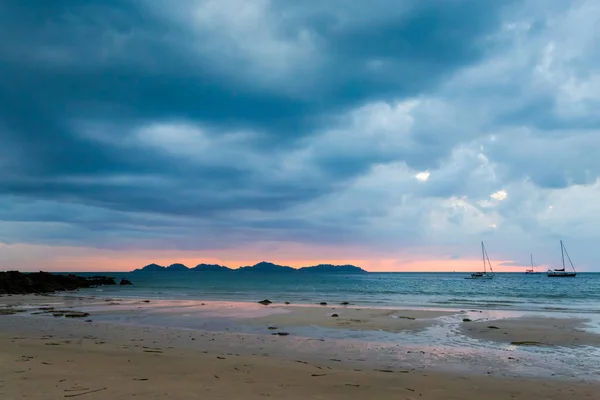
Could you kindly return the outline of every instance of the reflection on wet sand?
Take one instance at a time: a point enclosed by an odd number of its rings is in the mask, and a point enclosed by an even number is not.
[[[20,314],[21,320],[34,318],[36,322],[58,330],[65,319],[53,318],[51,312],[40,314],[40,308],[56,307],[89,313],[94,325],[138,329],[170,327],[164,335],[186,336],[191,332],[199,332],[203,338],[212,335],[211,340],[241,354],[260,354],[264,352],[286,358],[292,356],[322,362],[337,359],[378,369],[417,369],[477,373],[487,372],[509,376],[531,376],[594,377],[600,368],[597,364],[600,335],[588,331],[595,321],[584,322],[555,313],[533,317],[523,312],[464,310],[428,310],[356,307],[351,305],[303,306],[247,303],[128,299],[111,299],[72,297],[11,297],[12,307],[28,311]],[[90,324],[73,325],[76,334],[81,334]],[[181,347],[189,346],[189,340],[172,339]],[[513,343],[542,344],[538,346],[520,346]]]

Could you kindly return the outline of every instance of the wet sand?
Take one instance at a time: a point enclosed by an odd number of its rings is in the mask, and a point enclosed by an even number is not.
[[[562,318],[520,317],[522,318],[515,318],[500,319],[488,321],[466,322],[462,324],[461,329],[465,335],[476,339],[510,343],[515,345],[558,346],[600,346],[600,334],[592,333],[585,330],[586,319]]]
[[[381,331],[396,333],[406,331],[419,331],[436,323],[435,319],[442,316],[456,314],[452,312],[420,310],[397,310],[362,308],[355,308],[351,306],[341,306],[295,307],[283,307],[286,313],[278,313],[265,317],[252,319],[251,324],[268,325],[278,327],[316,326],[326,328]]]
[[[583,359],[576,355],[567,360],[562,353],[529,353],[530,346],[517,346],[513,349],[481,347],[471,341],[480,338],[485,342],[527,340],[563,345],[577,339],[594,346],[596,334],[581,332],[583,325],[556,318],[516,318],[463,323],[461,314],[455,312],[418,310],[390,310],[334,306],[263,306],[249,303],[187,302],[169,302],[50,296],[7,296],[0,298],[3,309],[28,310],[14,315],[0,315],[0,399],[53,399],[76,395],[83,399],[128,398],[132,397],[173,399],[202,398],[228,399],[235,398],[255,399],[269,397],[288,399],[314,398],[331,399],[393,398],[404,399],[593,399],[600,389],[600,380],[594,378],[596,362],[591,359],[588,370],[572,370],[573,362],[580,364]],[[176,310],[192,319],[202,319],[205,314],[259,327],[257,334],[206,331],[176,327],[128,325],[101,322],[112,308],[126,321],[144,311],[163,322],[162,313],[170,315]],[[372,330],[386,335],[387,341],[378,341],[377,335],[364,339],[304,337],[297,333],[316,326],[338,332],[368,332]],[[440,336],[466,334],[465,341],[454,349],[444,344],[430,343],[431,329],[443,329]],[[53,317],[51,313],[35,314],[48,307],[71,310],[86,309],[91,315],[84,318]],[[290,333],[286,336],[272,335],[283,330]],[[276,331],[267,328],[274,324],[280,325]]]

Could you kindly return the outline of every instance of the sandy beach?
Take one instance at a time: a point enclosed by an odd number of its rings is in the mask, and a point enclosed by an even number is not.
[[[269,397],[287,399],[362,399],[366,397],[378,399],[594,399],[600,387],[600,381],[593,374],[569,373],[570,365],[560,352],[553,356],[556,364],[547,366],[554,375],[538,370],[537,353],[528,354],[528,350],[478,347],[479,342],[526,340],[543,342],[547,346],[598,346],[597,334],[581,331],[584,325],[568,320],[545,318],[521,318],[463,323],[461,313],[448,311],[412,310],[388,310],[346,307],[302,307],[223,304],[219,303],[179,304],[194,320],[200,315],[234,316],[241,326],[250,326],[253,332],[210,331],[169,326],[145,326],[130,322],[135,315],[148,311],[157,317],[172,309],[174,304],[151,301],[49,296],[7,296],[0,298],[4,310],[27,310],[0,316],[0,398],[5,399],[54,399],[74,396],[84,399],[128,398],[169,399],[211,398],[218,399],[255,399]],[[445,322],[455,321],[450,324],[456,332],[464,332],[464,343],[455,350],[432,336]],[[50,307],[67,311],[87,310],[90,316],[79,318],[52,317]],[[349,332],[341,338],[301,334],[316,326],[326,332]],[[349,327],[339,323],[347,319],[360,320]],[[107,322],[103,318],[116,315],[119,319]],[[354,334],[373,335],[354,338]],[[499,329],[487,328],[494,323]]]

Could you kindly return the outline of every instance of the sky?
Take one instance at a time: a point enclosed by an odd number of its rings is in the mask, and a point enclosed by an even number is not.
[[[266,260],[297,267],[321,262],[352,263],[371,271],[480,270],[482,239],[496,271],[522,271],[531,253],[542,268],[559,266],[561,238],[579,271],[600,271],[600,94],[600,2],[551,0],[429,0],[327,0],[110,0],[91,2],[76,0],[6,0],[0,6],[0,269],[67,271],[131,270],[149,264],[217,262],[234,267]]]

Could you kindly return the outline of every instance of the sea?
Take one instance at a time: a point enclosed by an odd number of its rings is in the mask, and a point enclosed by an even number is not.
[[[480,280],[464,279],[470,275],[463,273],[378,273],[356,274],[293,274],[185,272],[92,273],[78,273],[83,276],[102,275],[114,276],[117,280],[125,278],[133,282],[132,286],[108,286],[82,290],[82,294],[115,298],[135,298],[169,300],[191,300],[253,302],[267,299],[275,303],[309,304],[349,302],[353,305],[375,307],[395,307],[437,309],[482,309],[579,313],[600,313],[600,273],[580,273],[574,278],[548,278],[545,274],[499,273],[492,280]]]

